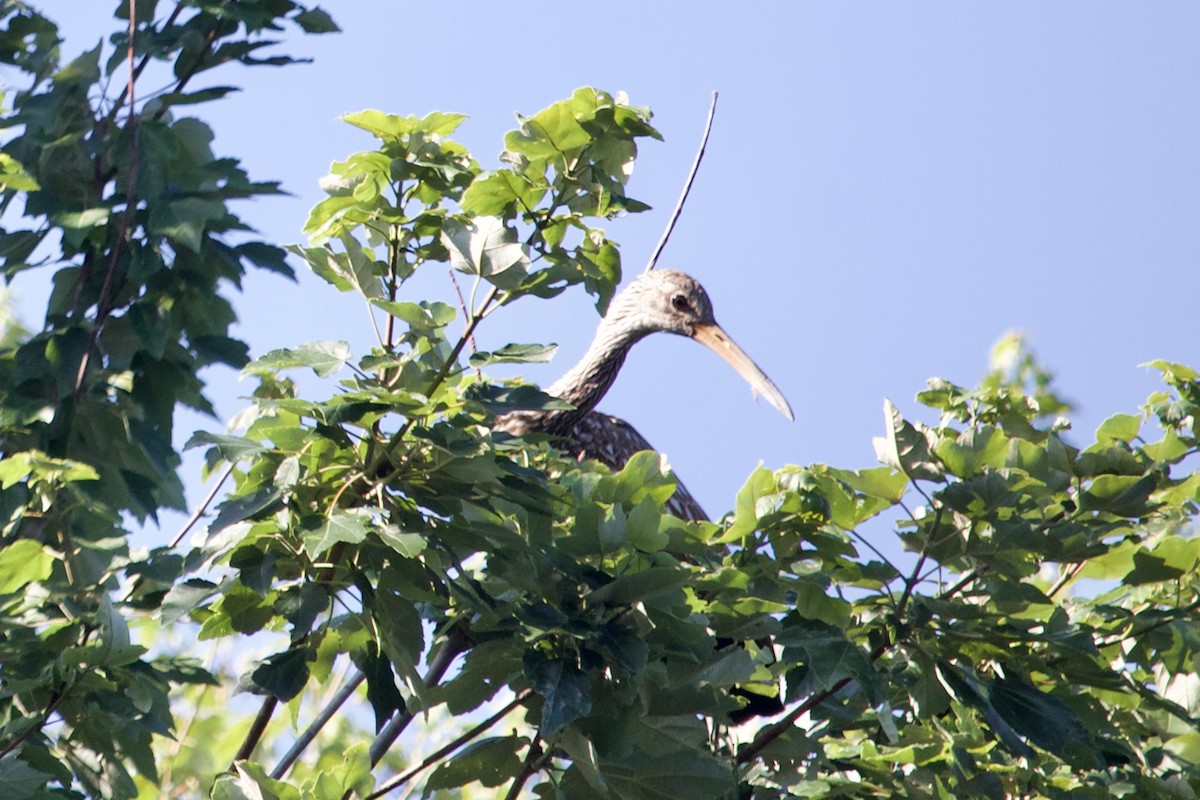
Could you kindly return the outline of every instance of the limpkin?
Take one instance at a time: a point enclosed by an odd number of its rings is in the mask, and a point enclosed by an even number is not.
[[[653,332],[667,332],[687,336],[707,346],[731,365],[753,389],[790,420],[794,418],[788,402],[771,380],[715,321],[710,299],[698,281],[683,272],[653,269],[641,275],[612,300],[590,346],[581,361],[548,388],[546,392],[570,404],[571,408],[512,412],[497,419],[496,428],[517,435],[540,431],[558,437],[557,447],[578,457],[595,459],[618,471],[636,452],[655,449],[630,424],[594,409],[613,383],[631,346]],[[756,716],[774,714],[783,709],[780,699],[737,687],[731,691],[747,704],[729,714],[730,721],[736,724]],[[680,481],[666,509],[679,518],[700,522],[709,518]],[[762,648],[773,650],[770,638],[756,642]],[[717,640],[719,649],[734,644],[728,640]]]
[[[647,335],[661,331],[690,337],[711,349],[732,366],[762,396],[791,421],[793,414],[781,392],[753,361],[715,321],[711,301],[700,283],[685,273],[667,270],[651,270],[641,275],[613,298],[590,346],[581,360],[545,391],[571,405],[566,409],[511,412],[497,419],[496,428],[518,435],[540,431],[558,437],[557,447],[578,457],[595,459],[615,470],[620,469],[636,451],[654,449],[629,423],[594,410],[613,383],[631,347]],[[681,483],[668,507],[676,516],[693,520],[708,518]]]

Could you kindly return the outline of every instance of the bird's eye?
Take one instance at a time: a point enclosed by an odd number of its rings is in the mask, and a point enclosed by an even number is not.
[[[677,294],[672,297],[671,302],[674,309],[681,311],[690,310],[690,304],[687,298],[682,294]]]

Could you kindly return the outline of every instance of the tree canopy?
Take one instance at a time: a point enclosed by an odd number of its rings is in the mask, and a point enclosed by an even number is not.
[[[55,24],[24,3],[3,0],[0,59],[25,79],[6,96],[0,259],[8,282],[50,270],[54,287],[42,322],[7,330],[0,356],[0,784],[9,798],[509,796],[581,798],[984,797],[1193,797],[1200,786],[1197,537],[1200,374],[1185,365],[1155,361],[1165,386],[1140,408],[1109,418],[1083,448],[1065,438],[1066,402],[1020,338],[1002,340],[977,387],[932,378],[912,411],[887,402],[876,467],[762,467],[749,476],[729,513],[711,522],[683,522],[664,511],[677,480],[655,452],[640,453],[618,471],[560,456],[550,438],[493,432],[495,415],[557,402],[533,386],[489,375],[492,365],[547,360],[553,348],[527,342],[476,352],[471,337],[500,306],[549,302],[566,290],[589,292],[603,311],[622,280],[621,252],[602,227],[646,208],[627,188],[640,140],[658,138],[649,109],[589,87],[516,121],[497,169],[485,169],[453,137],[462,114],[363,111],[343,117],[378,143],[335,162],[299,246],[263,241],[230,209],[233,202],[279,192],[212,150],[213,132],[197,113],[233,87],[194,88],[196,77],[221,64],[288,67],[274,36],[337,31],[328,13],[285,0],[119,5],[111,58],[99,48],[61,64]],[[231,335],[230,293],[251,268],[291,275],[295,264],[314,271],[335,291],[362,295],[379,339],[368,353],[340,341],[303,342],[259,355]],[[184,509],[179,450],[200,447],[223,495],[203,500],[175,541],[145,551],[130,547],[131,532],[168,509]],[[195,432],[181,448],[173,424],[180,405],[210,412],[202,371],[213,364],[236,368],[255,382],[250,406],[227,427]],[[451,266],[465,287],[460,307],[413,296],[413,275]],[[164,90],[142,90],[142,75],[156,61],[174,77]]]

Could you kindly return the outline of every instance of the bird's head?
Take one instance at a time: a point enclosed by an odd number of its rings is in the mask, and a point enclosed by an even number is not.
[[[604,322],[641,335],[657,332],[667,332],[692,337],[696,325],[715,324],[710,300],[702,285],[692,277],[682,272],[658,269],[642,274],[613,298]]]
[[[683,272],[655,269],[642,274],[613,298],[602,325],[636,338],[656,332],[668,332],[692,338],[715,352],[728,363],[760,394],[791,421],[793,416],[790,406],[776,386],[716,322],[708,294],[697,280]]]

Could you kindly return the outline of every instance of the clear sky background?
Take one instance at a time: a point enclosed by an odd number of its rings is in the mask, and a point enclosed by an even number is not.
[[[1062,393],[1077,402],[1072,441],[1086,445],[1100,421],[1115,412],[1133,412],[1160,383],[1141,363],[1159,357],[1200,366],[1200,45],[1200,5],[1193,2],[633,2],[360,2],[327,3],[344,33],[308,38],[289,28],[281,52],[313,58],[309,65],[205,72],[188,89],[233,82],[245,91],[231,99],[195,109],[215,130],[217,155],[238,157],[255,180],[280,179],[293,196],[242,204],[236,211],[272,242],[295,243],[330,162],[373,146],[372,138],[335,118],[367,107],[404,115],[443,109],[471,115],[457,136],[486,168],[495,166],[514,112],[530,114],[584,85],[628,93],[634,104],[651,106],[666,142],[644,145],[629,189],[655,210],[602,224],[621,246],[627,280],[642,271],[694,156],[712,89],[721,94],[705,164],[660,266],[686,270],[706,285],[721,323],[777,383],[796,410],[793,424],[762,402],[716,356],[686,339],[661,335],[639,343],[601,409],[626,418],[671,459],[681,477],[711,513],[724,512],[754,465],[822,462],[850,469],[875,465],[871,437],[883,434],[882,399],[919,414],[914,398],[932,375],[972,386],[985,370],[990,346],[1009,329],[1023,330],[1039,357],[1058,373]],[[236,303],[253,354],[319,339],[347,339],[363,355],[374,341],[360,302],[333,290],[298,264],[296,285],[269,274],[251,276]],[[523,371],[545,386],[583,354],[598,319],[582,289],[553,302],[524,301],[484,323],[478,345],[488,350],[510,341],[559,343],[556,362]],[[114,29],[111,1],[54,0],[35,4],[63,26],[68,55],[90,48]],[[227,417],[252,387],[227,372],[209,372],[210,394]],[[24,273],[15,286],[26,322],[39,323],[42,296]],[[449,296],[445,274],[436,267],[416,291]],[[181,421],[181,435],[218,424],[189,416]],[[191,498],[200,498],[198,465],[187,466]]]

